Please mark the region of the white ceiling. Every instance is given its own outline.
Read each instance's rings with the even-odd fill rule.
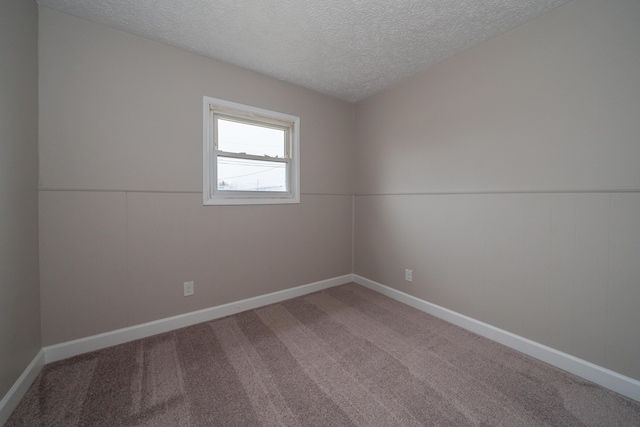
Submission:
[[[37,0],[41,5],[150,39],[229,63],[352,102],[358,101],[455,54],[531,20],[570,0],[180,0]]]

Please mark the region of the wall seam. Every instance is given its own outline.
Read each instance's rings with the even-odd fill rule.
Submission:
[[[201,190],[196,191],[194,190],[173,190],[151,189],[141,189],[119,188],[75,188],[71,187],[67,188],[45,187],[40,187],[36,190],[39,192],[111,192],[118,193],[116,192],[127,193],[152,193],[175,194],[202,194]],[[306,196],[353,196],[353,193],[308,192],[302,192],[299,194]]]
[[[352,167],[351,191],[352,207],[351,214],[352,218],[351,233],[351,270],[352,274],[355,274],[355,228],[356,224],[355,215],[355,200],[356,194],[355,190],[356,178],[356,173],[357,167]],[[356,108],[354,103],[352,103],[352,126],[353,132],[352,151],[353,163],[357,162],[357,155],[356,144],[357,140],[356,113]]]
[[[604,359],[606,364],[610,366],[609,360],[608,341],[609,343],[610,305],[611,270],[610,264],[611,256],[611,223],[612,201],[612,195],[608,194],[608,200],[609,209],[608,216],[608,232],[607,265],[607,281],[605,291],[606,298],[605,299],[606,319],[604,327],[605,327],[605,335],[604,346],[605,350]]]

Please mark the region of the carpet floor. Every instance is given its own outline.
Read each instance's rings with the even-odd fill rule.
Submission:
[[[475,426],[640,425],[640,403],[634,401],[355,284],[348,284],[239,314],[101,350],[46,365],[5,425],[10,426],[420,426],[428,425]]]

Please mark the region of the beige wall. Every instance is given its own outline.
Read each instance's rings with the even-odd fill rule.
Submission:
[[[40,7],[40,231],[43,345],[48,345],[351,273],[353,128],[352,105],[312,91]],[[202,206],[202,99],[205,95],[299,116],[301,120],[301,203],[297,205],[247,206]],[[195,296],[183,298],[182,282],[195,280]]]
[[[3,0],[0,4],[0,222],[0,401],[40,350],[40,322],[38,264],[38,227],[37,182],[38,178],[37,129],[38,110],[37,97],[37,7],[35,1]]]
[[[459,55],[356,105],[355,273],[640,380],[640,117],[640,2],[633,0],[582,0],[569,3],[540,18]],[[413,284],[404,281],[404,268],[413,268]]]
[[[356,105],[355,135],[351,105],[311,91],[46,9],[40,8],[40,234],[43,346],[333,277],[351,272],[351,171],[355,165],[355,273],[633,377],[640,380],[640,310],[640,226],[640,143],[640,75],[640,28],[640,3],[633,1],[574,1],[532,22],[455,57]],[[201,104],[203,94],[302,117],[302,204],[285,206],[203,207],[201,202],[202,146]],[[182,281],[196,280],[196,296],[182,298]],[[403,281],[404,267],[414,269],[413,285]]]

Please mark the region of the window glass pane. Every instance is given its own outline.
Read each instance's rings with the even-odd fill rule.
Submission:
[[[282,162],[262,161],[232,158],[219,156],[217,165],[218,169],[218,176],[217,189],[229,191],[260,191],[283,192],[288,191],[287,186],[287,164]]]
[[[218,128],[218,150],[237,153],[244,153],[254,155],[284,158],[285,154],[285,130],[227,120],[223,118],[218,118],[217,122]]]

